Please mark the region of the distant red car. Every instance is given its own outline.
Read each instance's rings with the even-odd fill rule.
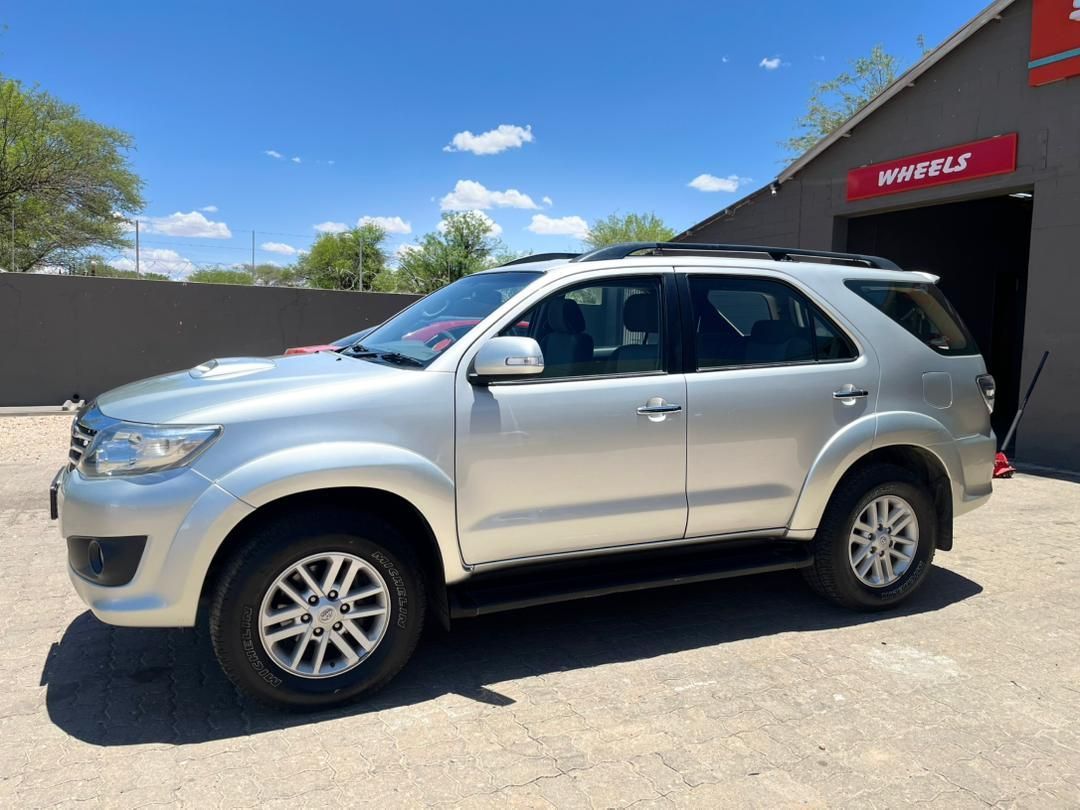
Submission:
[[[351,345],[359,341],[375,327],[370,327],[363,330],[351,334],[328,344],[318,344],[289,348],[285,350],[284,355],[295,355],[312,354],[325,351],[338,351]]]

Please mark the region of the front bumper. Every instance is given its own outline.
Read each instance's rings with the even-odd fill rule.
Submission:
[[[79,546],[79,538],[103,538],[116,542],[145,537],[141,553],[132,565],[134,572],[123,584],[108,585],[93,579],[93,571],[81,570],[69,560],[69,576],[77,593],[99,619],[109,624],[140,627],[193,626],[205,576],[213,556],[225,536],[252,508],[196,472],[187,468],[161,473],[127,477],[88,479],[76,470],[63,469],[55,482],[55,500],[62,538]]]

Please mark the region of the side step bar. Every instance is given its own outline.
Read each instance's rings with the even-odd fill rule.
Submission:
[[[533,564],[516,569],[479,575],[449,591],[449,605],[451,618],[472,617],[532,606],[746,575],[802,568],[813,564],[809,543],[769,540],[736,545],[735,541],[677,553],[655,551],[611,556],[594,556],[571,562]]]

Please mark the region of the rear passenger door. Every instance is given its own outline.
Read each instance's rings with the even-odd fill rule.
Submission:
[[[797,288],[777,277],[679,273],[683,307],[689,314],[687,365],[687,457],[688,537],[785,528],[810,467],[829,440],[847,425],[872,413],[878,381],[877,357]]]

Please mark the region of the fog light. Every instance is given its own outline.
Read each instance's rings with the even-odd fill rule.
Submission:
[[[99,576],[102,574],[105,564],[103,552],[101,545],[97,540],[91,540],[87,547],[88,564],[90,569],[94,575]]]

